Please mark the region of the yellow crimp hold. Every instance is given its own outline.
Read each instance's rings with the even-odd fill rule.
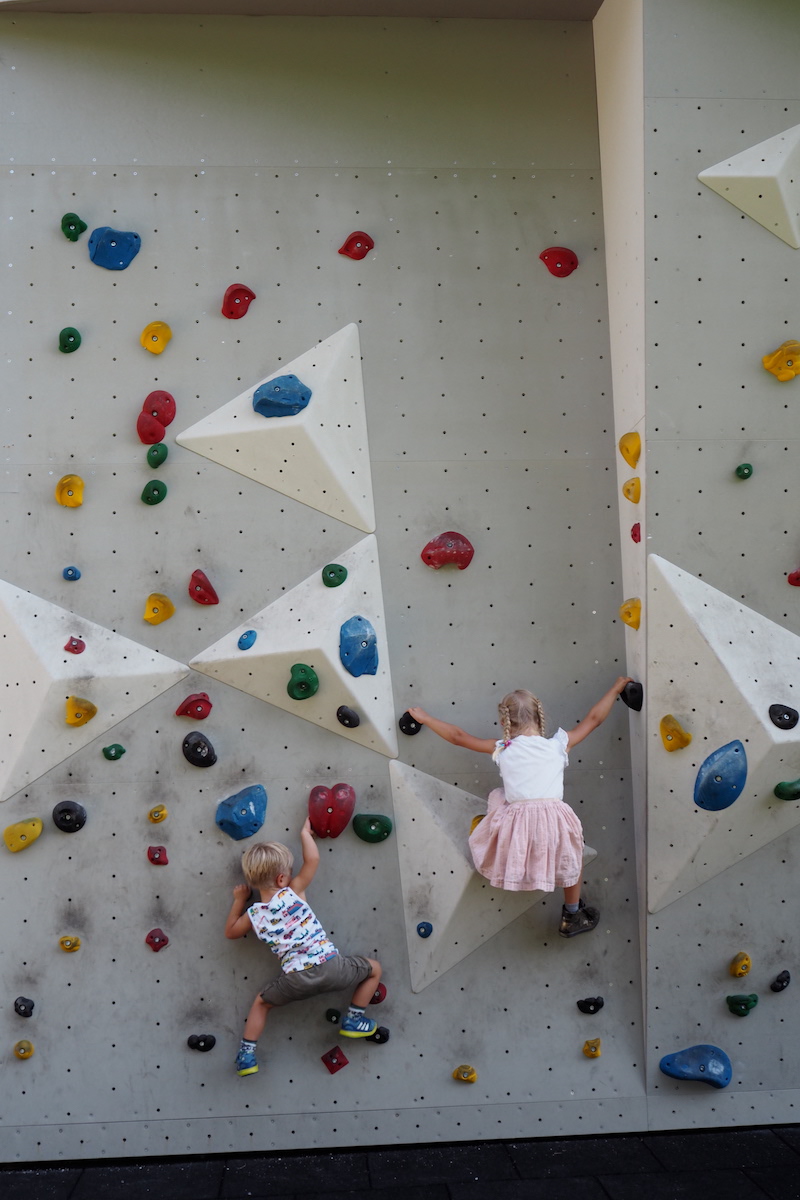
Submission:
[[[55,499],[61,505],[67,507],[77,507],[82,505],[83,499],[84,482],[80,476],[69,474],[61,478],[55,486]]]
[[[602,1055],[601,1042],[601,1038],[594,1038],[596,1039],[587,1040],[583,1046],[583,1054],[589,1058],[598,1058]]]
[[[455,1068],[451,1076],[456,1080],[468,1083],[472,1083],[477,1082],[477,1073],[474,1067],[466,1064],[462,1064]]]
[[[66,701],[66,710],[65,717],[66,723],[72,726],[80,726],[89,722],[97,714],[97,707],[89,700],[71,695]]]
[[[159,823],[167,818],[168,814],[168,808],[163,804],[158,804],[149,810],[148,817],[149,821],[153,823]]]
[[[12,852],[17,852],[26,848],[40,836],[43,828],[42,821],[38,818],[32,818],[12,824],[4,829],[3,839],[8,849]]]
[[[749,973],[752,964],[750,956],[745,952],[738,952],[731,961],[729,967],[730,974],[735,977],[744,977]]]
[[[148,324],[140,335],[140,344],[151,353],[158,354],[162,353],[172,336],[172,332],[168,324],[162,321],[155,321]]]
[[[620,619],[627,625],[636,630],[639,629],[641,617],[641,600],[638,598],[633,598],[624,601],[619,610]]]
[[[470,830],[471,835],[477,827],[484,818],[484,814],[479,814],[473,818],[471,823]]]
[[[147,597],[143,619],[152,625],[156,625],[171,618],[175,612],[175,607],[171,600],[165,595],[160,593],[152,593]]]
[[[75,935],[69,935],[63,936],[59,939],[59,945],[62,950],[70,953],[78,951],[81,946],[81,938]]]
[[[630,501],[635,504],[639,503],[641,496],[641,482],[639,477],[633,477],[622,485],[622,494]]]
[[[692,736],[688,731],[684,730],[676,718],[671,714],[667,714],[660,721],[659,729],[663,744],[666,750],[671,752],[685,748],[692,742]]]
[[[792,339],[783,343],[776,351],[762,358],[762,364],[764,368],[782,382],[789,381],[800,373],[800,342]]]
[[[29,1059],[34,1053],[34,1045],[28,1040],[21,1040],[15,1043],[13,1050],[15,1057],[19,1059]]]
[[[641,452],[641,438],[639,433],[634,431],[624,434],[620,439],[618,444],[619,450],[624,460],[631,468],[635,469],[637,465]]]

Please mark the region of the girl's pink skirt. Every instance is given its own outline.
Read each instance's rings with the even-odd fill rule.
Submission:
[[[469,843],[475,867],[494,887],[512,891],[550,891],[579,883],[583,862],[583,833],[580,820],[567,803],[557,799],[541,799],[507,803],[503,788],[498,788],[489,793],[487,814],[470,836]]]

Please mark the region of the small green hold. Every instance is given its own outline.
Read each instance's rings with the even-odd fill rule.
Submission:
[[[61,230],[70,242],[77,242],[81,234],[86,231],[87,225],[77,214],[70,212],[62,216],[61,225]]]
[[[120,759],[126,752],[125,748],[121,745],[116,743],[105,747],[102,750],[103,756],[108,760],[112,761]]]
[[[290,668],[291,677],[287,687],[287,691],[290,697],[299,701],[312,697],[319,689],[319,680],[315,671],[308,665],[297,663]]]
[[[323,567],[321,574],[322,580],[325,586],[331,588],[338,587],[346,580],[348,573],[347,569],[343,565],[332,563]]]
[[[736,476],[741,479],[749,479],[753,473],[753,466],[749,463],[742,463],[736,467],[735,472]]]
[[[740,1017],[745,1017],[758,1004],[758,996],[755,994],[747,995],[732,995],[726,997],[726,1003],[731,1013]]]
[[[362,840],[369,843],[378,843],[389,837],[392,832],[393,826],[391,819],[387,815],[377,814],[356,814],[353,819],[353,829],[356,835]]]
[[[153,480],[144,487],[141,496],[141,500],[145,503],[152,506],[159,504],[164,500],[167,494],[167,486],[162,482],[158,480]]]
[[[76,329],[72,327],[66,327],[59,332],[59,350],[63,353],[67,354],[76,351],[80,346],[82,341],[80,332]]]
[[[168,448],[164,443],[157,443],[149,447],[147,451],[147,462],[151,468],[156,468],[163,464],[167,458],[169,453]]]
[[[800,800],[800,778],[794,781],[780,782],[774,789],[773,794],[779,799],[786,801],[796,801]]]

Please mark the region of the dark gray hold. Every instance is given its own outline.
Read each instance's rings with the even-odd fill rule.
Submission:
[[[783,970],[770,985],[770,990],[777,993],[784,990],[789,985],[791,977],[789,971]]]
[[[585,999],[576,1001],[577,1006],[582,1013],[589,1014],[593,1014],[599,1011],[604,1005],[604,1000],[601,995],[596,997],[589,997]]]
[[[213,746],[205,735],[197,731],[192,731],[183,740],[182,747],[183,753],[188,762],[198,767],[208,767],[215,764],[217,759]]]
[[[378,1026],[372,1035],[369,1035],[367,1040],[373,1041],[379,1044],[384,1044],[390,1040],[390,1032],[388,1028],[384,1026]]]
[[[22,996],[18,996],[14,1002],[14,1008],[17,1015],[27,1018],[31,1017],[34,1007],[34,1000]]]
[[[771,720],[776,727],[787,730],[792,729],[796,726],[800,717],[797,710],[782,704],[774,704],[769,707],[769,715]]]
[[[216,1040],[215,1036],[210,1034],[202,1034],[198,1035],[194,1034],[187,1039],[187,1044],[191,1049],[203,1052],[208,1052],[214,1047]]]
[[[52,814],[52,818],[56,826],[63,832],[72,833],[79,831],[86,824],[87,814],[85,808],[75,801],[62,801],[55,805]]]
[[[643,704],[643,686],[640,682],[630,681],[624,688],[620,694],[622,701],[633,711],[641,711]]]
[[[409,736],[414,736],[420,731],[422,727],[420,723],[414,720],[414,719],[407,710],[402,715],[399,720],[399,727],[402,732]]]
[[[360,717],[358,713],[343,704],[337,709],[336,716],[340,724],[347,728],[357,728],[360,724]]]

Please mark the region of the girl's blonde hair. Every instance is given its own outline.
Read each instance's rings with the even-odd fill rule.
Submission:
[[[498,711],[503,732],[504,741],[508,742],[523,730],[534,727],[542,737],[545,732],[545,720],[543,708],[538,698],[525,689],[517,689],[504,697],[498,706]]]
[[[242,868],[246,881],[253,888],[258,889],[274,886],[277,876],[281,874],[291,874],[293,866],[293,855],[285,845],[278,843],[257,843],[248,848],[242,859]]]

